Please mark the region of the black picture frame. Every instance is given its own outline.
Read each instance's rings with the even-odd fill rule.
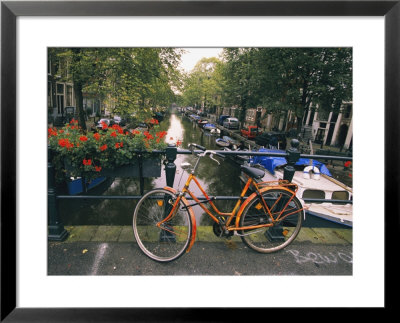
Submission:
[[[393,244],[388,239],[396,237],[399,229],[398,183],[399,179],[398,160],[399,145],[400,77],[400,1],[274,1],[262,0],[260,1],[79,1],[2,1],[1,6],[1,287],[1,321],[12,322],[79,322],[94,321],[98,322],[157,321],[210,321],[225,320],[239,314],[232,309],[214,309],[210,312],[198,309],[180,308],[158,309],[75,308],[17,308],[16,274],[17,270],[16,257],[16,188],[16,140],[15,136],[16,120],[16,89],[17,85],[16,72],[16,19],[20,16],[384,16],[385,20],[385,150],[385,186],[385,233],[390,230],[390,234],[385,234],[385,253],[390,254],[389,248],[393,248]],[[389,266],[385,266],[385,308],[389,309],[394,305],[388,299],[393,281],[388,284]],[[216,291],[221,289],[216,285]],[[259,314],[255,312],[252,317]]]

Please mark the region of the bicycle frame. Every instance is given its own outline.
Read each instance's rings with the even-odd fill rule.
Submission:
[[[186,208],[191,209],[193,205],[189,205],[185,197],[185,194],[189,194],[196,203],[194,205],[198,205],[212,218],[214,222],[221,224],[221,216],[228,218],[222,223],[228,231],[232,231],[252,229],[273,226],[275,221],[282,220],[281,216],[295,195],[297,190],[297,185],[284,181],[276,181],[256,183],[250,176],[240,195],[232,211],[228,213],[221,212],[212,201],[214,201],[207,194],[197,179],[193,171],[189,176],[182,190],[179,194],[169,214],[161,221],[156,225],[161,227],[162,223],[167,221],[174,216],[181,200],[184,202]],[[279,203],[279,199],[274,203],[272,207],[268,207],[264,198],[260,198],[263,203],[262,206],[271,219],[271,223],[243,227],[239,227],[240,216],[247,205],[257,196],[262,196],[262,193],[267,191],[273,188],[277,188],[288,191],[293,196],[286,203],[285,207],[279,213],[277,217],[274,217],[273,208]],[[207,201],[200,201],[189,189],[190,184],[193,180]],[[256,191],[246,198],[242,205],[242,202],[251,184],[255,187]],[[203,203],[209,203],[216,215],[211,212]],[[236,220],[234,225],[231,225],[232,220],[236,215]],[[174,189],[168,188],[165,189],[176,192]],[[286,217],[294,213],[289,213],[284,216]],[[289,190],[289,186],[295,190]],[[295,211],[297,212],[303,210],[302,209]],[[194,229],[196,226],[194,223]]]

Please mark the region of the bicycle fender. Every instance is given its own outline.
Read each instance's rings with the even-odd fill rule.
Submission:
[[[238,212],[238,216],[236,218],[236,227],[239,227],[239,223],[242,213],[247,205],[257,196],[257,193],[252,193],[245,201],[240,208]],[[264,187],[266,188],[262,188],[259,190],[260,194],[277,187]],[[278,188],[289,192],[292,194],[293,192],[290,190],[284,187],[280,187]]]
[[[195,241],[196,233],[196,221],[194,212],[192,208],[193,207],[190,207],[188,202],[186,198],[185,197],[181,197],[182,202],[187,206],[187,209],[189,213],[191,219],[192,225],[192,233],[190,241],[188,246],[186,250],[186,253],[188,253],[192,247]],[[168,187],[164,187],[164,189],[169,191],[174,194],[178,193],[177,192],[174,188]]]
[[[243,211],[246,207],[257,195],[256,193],[252,193],[244,202],[241,206],[236,217],[236,221],[235,226],[238,227],[239,227],[239,222]]]

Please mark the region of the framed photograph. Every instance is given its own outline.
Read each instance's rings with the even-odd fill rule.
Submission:
[[[371,307],[388,309],[392,307],[387,261],[395,243],[389,239],[398,233],[398,167],[400,58],[400,1],[170,1],[2,1],[1,6],[1,306],[1,320],[6,322],[37,321],[67,322],[104,321],[201,321],[220,318],[234,318],[240,309],[252,308],[265,315],[269,307]],[[104,276],[87,276],[47,275],[48,256],[47,145],[47,113],[42,109],[48,99],[48,49],[69,47],[158,48],[218,48],[251,47],[290,48],[307,47],[352,48],[354,123],[354,159],[353,179],[355,183],[354,203],[357,207],[357,226],[353,233],[352,275],[298,277],[294,275],[258,276],[195,276],[165,277],[161,275],[130,277],[116,275]],[[274,290],[279,297],[272,300],[266,290]],[[255,301],[243,300],[245,294],[255,295]],[[280,301],[289,288],[293,293],[284,301]],[[61,247],[60,252],[66,252],[68,247]],[[370,290],[365,292],[366,283]]]

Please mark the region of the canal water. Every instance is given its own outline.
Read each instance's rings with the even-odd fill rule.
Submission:
[[[131,225],[133,214],[137,200],[104,199],[98,200],[61,199],[59,203],[59,210],[61,219],[64,225]],[[241,191],[241,184],[239,178],[241,167],[228,158],[222,159],[215,157],[220,162],[220,166],[208,157],[203,157],[197,169],[196,175],[201,185],[208,195],[231,196],[239,196]],[[200,127],[185,116],[180,114],[172,114],[161,123],[161,127],[167,130],[166,141],[176,143],[179,139],[182,143],[180,147],[186,150],[189,143],[196,143],[209,149],[216,150],[222,149],[215,142],[216,136],[204,131]],[[140,189],[139,178],[114,178],[94,189],[90,194],[103,195],[140,195]],[[175,163],[177,167],[174,183],[174,189],[182,188],[188,176],[187,171],[183,170],[180,165],[184,162],[195,165],[196,159],[195,155],[178,154]],[[146,178],[144,182],[144,191],[146,192],[152,189],[166,186],[164,166],[162,166],[161,178]],[[208,225],[213,222],[198,205],[194,209],[198,225]],[[231,212],[236,201],[215,201],[215,203],[221,212]],[[189,189],[197,196],[201,196],[201,192],[196,187],[193,181]]]

